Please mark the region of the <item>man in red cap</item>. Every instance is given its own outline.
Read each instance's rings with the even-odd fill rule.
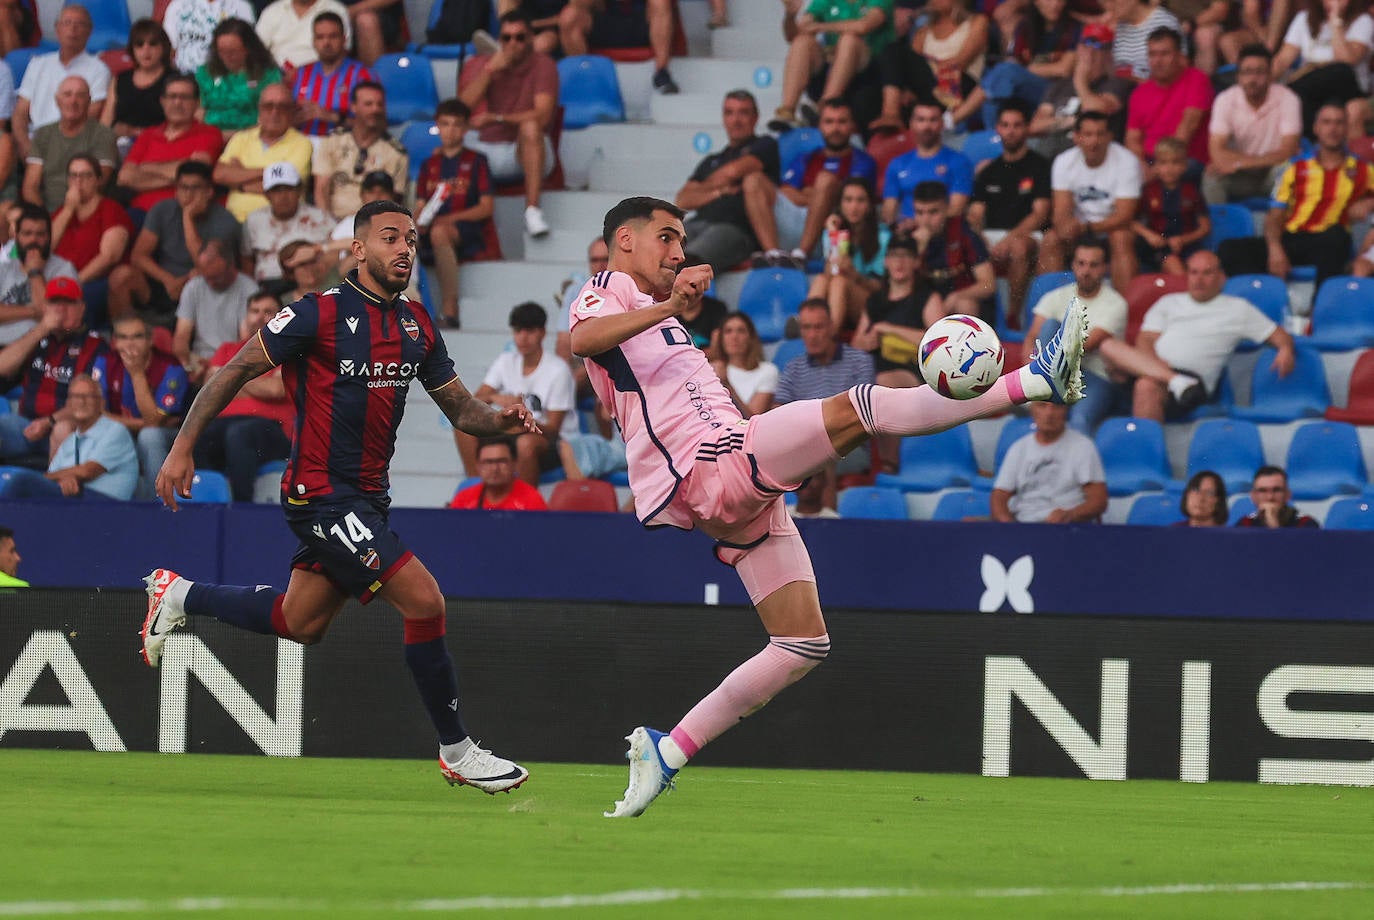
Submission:
[[[46,304],[42,317],[32,329],[0,351],[0,380],[16,380],[23,385],[18,412],[0,417],[0,461],[32,461],[45,468],[50,458],[49,444],[57,445],[73,429],[70,414],[66,407],[68,386],[77,375],[90,375],[104,391],[108,346],[98,334],[84,330],[84,304],[80,286],[74,278],[62,276],[50,280],[46,288]]]

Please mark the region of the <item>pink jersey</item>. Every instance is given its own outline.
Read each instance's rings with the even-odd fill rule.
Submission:
[[[629,477],[640,521],[691,528],[691,517],[672,511],[663,515],[706,442],[718,442],[724,433],[719,429],[740,424],[741,415],[703,352],[694,346],[691,336],[676,317],[670,317],[606,352],[587,358],[586,365],[591,386],[619,424],[626,443]],[[656,302],[652,295],[641,292],[630,276],[621,272],[601,271],[584,284],[570,310],[570,330],[583,320],[645,308]]]

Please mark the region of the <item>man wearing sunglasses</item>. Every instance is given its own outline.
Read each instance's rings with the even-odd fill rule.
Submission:
[[[533,29],[527,16],[517,9],[500,16],[499,49],[494,54],[473,56],[465,66],[463,78],[459,82],[459,97],[474,113],[469,126],[477,131],[477,137],[467,139],[466,146],[486,156],[496,183],[524,180],[526,200],[525,223],[527,232],[534,237],[548,235],[550,228],[539,205],[543,179],[553,171],[555,159],[552,143],[547,133],[560,94],[557,67],[549,55],[532,50]]]
[[[315,201],[337,221],[353,215],[361,206],[361,184],[365,175],[379,170],[390,175],[396,187],[404,188],[408,178],[408,155],[404,147],[388,134],[385,90],[380,83],[368,80],[357,83],[350,94],[351,126],[339,128],[322,140],[313,157],[312,167],[315,177]]]

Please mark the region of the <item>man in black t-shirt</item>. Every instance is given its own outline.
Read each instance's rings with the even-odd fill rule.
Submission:
[[[1029,115],[1023,102],[1011,98],[1000,107],[996,130],[1002,141],[1003,155],[988,162],[977,174],[968,214],[969,223],[982,234],[989,247],[989,255],[994,267],[1008,278],[1011,304],[1008,313],[1014,328],[1025,328],[1021,322],[1030,281],[1035,272],[1042,229],[1049,222],[1052,199],[1050,162],[1027,147]]]
[[[685,222],[687,264],[707,263],[717,275],[732,268],[759,248],[745,205],[744,188],[760,183],[768,183],[775,192],[780,179],[780,160],[776,140],[769,136],[756,136],[758,111],[756,99],[749,91],[735,90],[726,94],[723,104],[722,119],[727,139],[726,147],[702,160],[676,197],[675,205],[697,213]]]

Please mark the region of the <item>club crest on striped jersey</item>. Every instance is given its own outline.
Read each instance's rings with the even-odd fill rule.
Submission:
[[[402,317],[400,320],[400,325],[412,341],[418,341],[420,331],[418,323],[412,317]]]

